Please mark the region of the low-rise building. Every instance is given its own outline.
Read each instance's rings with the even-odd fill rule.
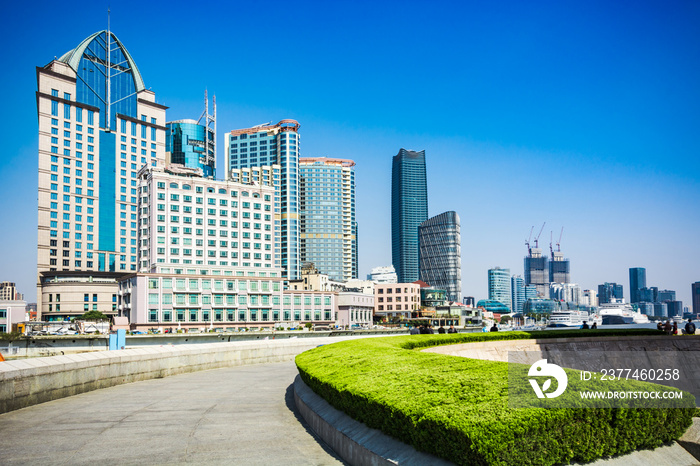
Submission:
[[[415,283],[396,283],[392,284],[386,283],[378,283],[375,287],[375,316],[385,319],[392,317],[407,318],[411,318],[411,313],[417,311],[420,307],[420,285]]]
[[[125,274],[114,272],[84,271],[49,271],[40,273],[41,286],[37,290],[41,293],[40,308],[36,319],[47,322],[68,321],[89,311],[98,311],[108,316],[114,316],[117,312],[117,304],[118,282]]]
[[[28,318],[26,308],[27,303],[22,300],[0,300],[0,333],[8,333],[12,331],[16,331],[18,322],[19,323],[28,321]]]
[[[344,291],[338,293],[338,310],[337,325],[343,328],[352,328],[356,326],[364,327],[372,325],[373,321],[375,296],[356,290],[354,291]]]

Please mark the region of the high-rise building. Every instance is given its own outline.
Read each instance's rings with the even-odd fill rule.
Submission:
[[[677,316],[683,317],[683,306],[682,301],[673,300],[665,301],[667,307],[668,317],[672,317]]]
[[[524,259],[524,279],[526,285],[535,285],[539,297],[546,297],[549,293],[549,276],[548,257],[542,255],[542,250],[536,247],[536,248],[528,248],[528,255]]]
[[[370,274],[367,275],[367,279],[376,283],[397,283],[397,275],[393,266],[381,266],[372,268]]]
[[[16,290],[16,286],[14,282],[5,281],[0,283],[0,300],[7,300],[9,301],[14,300],[19,300],[23,299]]]
[[[700,314],[700,281],[692,284],[691,286],[692,306],[692,310],[693,314]]]
[[[215,179],[216,159],[216,97],[213,98],[213,115],[209,114],[208,98],[205,90],[205,109],[199,120],[179,120],[166,123],[166,160],[168,164],[172,163],[182,165],[188,168],[202,169],[203,177]]]
[[[393,157],[392,172],[392,261],[397,273],[398,281],[403,283],[416,281],[419,277],[419,246],[418,231],[419,227],[428,217],[428,205],[425,151],[409,151],[402,148],[397,155]]]
[[[653,302],[654,310],[654,316],[659,317],[669,317],[668,312],[667,303],[665,302],[655,302],[654,304]]]
[[[37,70],[38,89],[37,96],[39,134],[38,231],[38,319],[48,310],[48,287],[52,288],[52,298],[59,296],[62,284],[82,282],[80,286],[91,295],[93,285],[100,290],[96,294],[98,310],[110,311],[117,291],[117,277],[137,268],[137,233],[139,228],[137,206],[137,173],[142,166],[163,166],[165,159],[165,106],[156,103],[155,93],[147,89],[135,62],[122,43],[111,31],[99,31],[86,38],[74,49]],[[63,300],[60,312],[54,311],[53,319],[66,319],[83,313],[82,292],[78,301]]]
[[[570,283],[570,263],[569,259],[565,259],[562,252],[558,251],[552,251],[552,256],[549,262],[549,283]]]
[[[355,176],[354,169],[355,163],[351,160],[328,158],[299,158],[300,194],[300,202],[299,206],[301,226],[300,234],[301,244],[300,254],[302,263],[313,263],[320,272],[329,276],[331,280],[347,281],[358,277],[358,257],[356,231],[357,225],[355,214]]]
[[[630,303],[636,303],[642,301],[640,293],[641,289],[646,288],[646,268],[637,267],[637,268],[629,268],[630,290]]]
[[[447,290],[447,298],[451,301],[459,302],[461,294],[461,244],[460,219],[456,212],[448,211],[424,221],[419,227],[419,276],[421,280],[436,288]]]
[[[611,283],[605,282],[604,284],[598,286],[598,300],[599,304],[611,303],[615,300],[623,300],[623,286],[615,283]]]
[[[637,294],[640,302],[658,302],[658,287],[644,287],[639,289]]]
[[[511,290],[510,269],[501,269],[500,267],[496,267],[488,270],[488,280],[489,300],[493,301],[497,301],[508,307],[511,311],[513,310],[511,300]]]
[[[670,301],[675,301],[676,299],[676,292],[672,290],[659,290],[658,293],[657,299],[659,302]]]
[[[592,307],[597,307],[598,305],[597,293],[593,290],[583,290],[582,293],[580,305],[581,304]]]
[[[512,308],[513,312],[522,313],[524,303],[526,302],[525,295],[525,287],[523,278],[519,275],[513,275],[511,278],[511,296]]]
[[[300,254],[299,184],[300,126],[296,120],[286,119],[274,125],[266,124],[232,131],[226,134],[226,179],[231,179],[231,170],[238,169],[279,165],[280,175],[279,189],[275,201],[275,229],[280,232],[281,244],[280,250],[274,252],[275,259],[283,269],[285,278],[292,280],[299,278],[301,265]]]
[[[581,303],[582,297],[581,287],[574,283],[550,283],[550,299],[562,302],[572,303],[577,305]]]

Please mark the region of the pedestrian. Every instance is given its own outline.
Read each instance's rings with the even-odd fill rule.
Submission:
[[[455,330],[454,325],[450,325],[450,326],[447,332],[448,334],[451,333],[458,333],[456,329]]]
[[[597,322],[594,321],[591,327],[591,329],[597,329]]]
[[[587,325],[587,321],[583,321],[583,325],[582,323],[581,329],[588,329],[590,328],[588,324]]]
[[[423,324],[420,328],[419,333],[422,334],[427,334],[429,333],[426,324]]]
[[[670,322],[670,320],[667,320],[663,328],[665,332],[667,335],[671,335],[672,330],[672,326]]]
[[[499,330],[495,322],[494,323],[490,330],[492,332],[497,332]]]
[[[695,325],[692,321],[692,318],[689,318],[688,321],[685,326],[685,333],[690,335],[694,335],[696,330],[696,326]]]
[[[441,334],[445,334],[446,332],[445,328],[441,325],[440,326],[438,329],[438,333]]]
[[[662,331],[663,331],[663,326],[662,321],[658,321],[657,326],[657,330]]]
[[[678,335],[678,325],[676,321],[674,320],[673,324],[672,333],[674,335]]]
[[[419,330],[418,326],[415,325],[411,327],[410,332],[411,335],[415,335],[420,334],[420,330]]]
[[[435,333],[433,328],[431,324],[428,324],[427,326],[428,334],[433,334]]]

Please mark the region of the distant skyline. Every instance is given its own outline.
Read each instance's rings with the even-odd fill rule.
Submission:
[[[426,152],[429,217],[453,209],[462,219],[462,295],[487,298],[487,270],[498,265],[522,276],[527,234],[547,222],[539,242],[548,256],[549,232],[565,228],[560,249],[571,262],[571,281],[588,290],[608,281],[622,284],[629,300],[629,267],[646,267],[648,286],[674,290],[685,305],[691,307],[691,284],[700,280],[700,133],[700,2],[610,4],[602,1],[582,4],[502,2],[358,2],[351,5],[313,2],[251,4],[213,3],[192,8],[192,3],[176,2],[119,2],[111,5],[111,29],[131,53],[146,83],[168,109],[168,121],[200,117],[205,89],[217,97],[217,145],[224,148],[224,132],[291,117],[301,123],[301,156],[345,158],[356,161],[356,200],[359,229],[359,276],[364,277],[372,267],[391,264],[391,160],[400,148]],[[36,299],[37,156],[36,68],[74,48],[91,33],[107,28],[106,4],[88,2],[52,3],[41,1],[29,4],[9,3],[0,6],[6,71],[0,79],[6,92],[1,119],[6,135],[0,170],[0,217],[4,220],[0,238],[0,281],[13,281],[30,302]],[[219,150],[217,177],[223,179],[224,151]]]

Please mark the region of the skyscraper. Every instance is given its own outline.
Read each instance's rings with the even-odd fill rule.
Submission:
[[[511,294],[512,308],[513,312],[522,313],[524,302],[525,304],[525,287],[523,278],[519,275],[513,275],[511,278]]]
[[[526,285],[535,285],[539,297],[545,297],[549,295],[549,273],[548,260],[547,256],[543,256],[540,248],[528,248],[528,255],[524,259],[524,279]]]
[[[672,290],[659,290],[658,292],[657,299],[659,302],[670,301],[675,301],[676,299],[676,292]]]
[[[618,300],[623,299],[623,286],[615,283],[611,283],[605,282],[604,284],[598,286],[598,304],[612,303],[613,299]]]
[[[461,296],[461,244],[460,219],[456,212],[448,211],[424,221],[419,227],[419,278],[430,285],[447,291],[447,299],[458,302]]]
[[[552,251],[552,256],[549,262],[549,279],[550,283],[570,283],[570,263],[569,259],[565,259],[562,252],[558,251]]]
[[[299,209],[299,166],[300,145],[299,124],[296,120],[286,119],[274,125],[266,124],[232,131],[226,134],[226,180],[231,178],[230,170],[235,169],[269,166],[276,164],[280,166],[280,175],[279,192],[275,197],[275,229],[280,232],[281,246],[275,253],[275,259],[281,266],[286,279],[298,279],[300,275],[300,232]]]
[[[409,283],[415,281],[419,278],[419,251],[418,228],[428,217],[428,205],[425,151],[408,151],[402,148],[397,155],[393,157],[392,168],[392,261],[397,273],[399,283]]]
[[[350,160],[327,158],[299,158],[301,241],[300,255],[302,263],[312,262],[320,272],[329,276],[332,280],[345,281],[358,277],[358,257],[356,231],[354,162]]]
[[[488,270],[488,280],[489,300],[497,301],[505,305],[512,311],[513,309],[511,299],[511,290],[510,269],[501,269],[500,267],[496,267]]]
[[[637,267],[637,268],[629,268],[630,286],[630,303],[636,303],[642,301],[640,291],[642,288],[646,288],[646,268]]]
[[[205,90],[205,109],[199,120],[179,120],[166,123],[166,158],[168,163],[180,164],[188,168],[202,169],[202,177],[215,179],[216,155],[216,98],[213,99],[213,115],[209,114],[208,98]]]
[[[61,320],[84,313],[84,291],[91,296],[90,305],[103,312],[116,310],[117,279],[121,274],[137,270],[137,173],[143,165],[162,166],[165,160],[165,106],[156,103],[155,94],[146,88],[135,62],[122,43],[110,31],[99,31],[86,38],[74,49],[37,70],[38,89],[37,96],[39,130],[38,237],[38,261],[39,287],[37,295],[39,319],[49,311],[49,303],[55,304],[48,319]]]
[[[692,284],[691,286],[691,290],[692,304],[693,314],[700,314],[700,281]]]

